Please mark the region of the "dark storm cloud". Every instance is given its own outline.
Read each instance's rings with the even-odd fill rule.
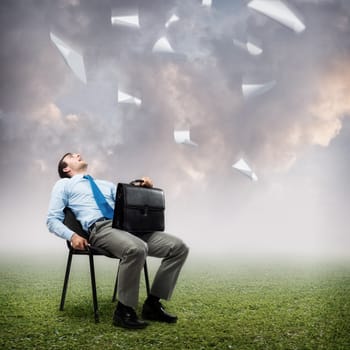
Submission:
[[[323,84],[321,76],[327,76],[337,62],[348,57],[347,39],[349,28],[345,20],[346,2],[333,3],[328,1],[291,2],[303,15],[307,28],[305,32],[299,35],[271,20],[247,8],[244,0],[234,6],[222,1],[215,2],[212,9],[201,8],[199,1],[142,1],[66,1],[31,3],[20,1],[2,4],[6,18],[3,24],[3,42],[7,44],[1,59],[1,65],[5,74],[2,86],[1,109],[12,113],[8,127],[14,135],[13,124],[18,125],[18,141],[23,140],[23,131],[34,134],[39,146],[31,145],[35,154],[44,142],[50,151],[54,152],[61,140],[68,147],[84,149],[85,140],[91,139],[95,141],[89,148],[95,156],[102,151],[111,155],[116,153],[127,162],[128,157],[141,155],[137,162],[154,157],[162,159],[171,153],[181,169],[192,151],[182,152],[173,144],[172,133],[174,128],[191,128],[192,134],[201,147],[191,161],[195,169],[207,177],[220,163],[224,169],[239,154],[245,154],[261,166],[279,166],[301,146],[314,143],[311,128],[317,127],[317,115],[314,124],[310,121],[309,111],[312,104],[320,98],[314,83]],[[88,79],[87,87],[80,83],[65,64],[57,49],[49,39],[50,30],[84,54]],[[252,78],[258,81],[277,80],[277,88],[247,104],[242,98],[240,87],[243,80]],[[111,10],[135,9],[139,10],[141,30],[110,26]],[[232,39],[250,35],[259,38],[264,49],[262,57],[250,57],[233,46]],[[141,109],[116,106],[116,92],[118,87],[143,98]],[[166,35],[181,57],[151,54],[152,45],[162,35]],[[166,31],[163,25],[173,12],[177,12],[181,19]],[[328,142],[336,133],[339,115],[333,115],[334,127],[330,124]],[[299,128],[305,130],[300,142],[288,141]],[[75,115],[76,129],[65,123],[67,115]],[[284,150],[271,156],[267,150],[276,148]],[[51,121],[51,111],[56,119]]]
[[[281,120],[279,113],[285,105],[299,99],[299,87],[314,83],[314,75],[323,73],[323,57],[327,59],[334,50],[332,46],[341,47],[341,42],[329,45],[337,28],[331,28],[336,21],[330,21],[331,30],[324,37],[317,33],[318,24],[323,26],[329,21],[320,5],[312,7],[320,12],[318,16],[308,18],[306,12],[307,32],[299,36],[287,29],[245,8],[245,1],[230,11],[221,11],[223,2],[218,2],[211,11],[201,8],[197,1],[173,2],[132,2],[58,1],[39,6],[18,3],[7,8],[11,15],[6,24],[6,32],[9,36],[4,41],[21,51],[13,61],[9,56],[2,61],[4,70],[15,75],[6,80],[16,85],[9,94],[3,93],[3,111],[10,102],[14,110],[24,108],[36,111],[54,104],[65,114],[78,114],[81,138],[85,139],[84,123],[89,124],[87,114],[102,126],[96,139],[108,138],[108,133],[101,132],[113,118],[126,119],[123,131],[124,138],[130,141],[129,148],[137,150],[142,146],[153,150],[152,139],[158,144],[172,138],[172,129],[177,126],[193,127],[193,133],[204,150],[202,156],[211,153],[210,149],[222,146],[221,154],[225,162],[243,147],[252,153],[266,142],[265,137],[260,138],[254,133],[254,146],[250,149],[251,134],[256,128],[264,132],[264,118],[258,110],[267,109],[269,114],[275,110],[273,118]],[[84,54],[89,83],[86,87],[77,82],[48,38],[49,30],[56,32]],[[254,76],[258,79],[277,79],[279,88],[243,109],[239,83],[247,77]],[[240,35],[242,31],[260,37],[264,46],[265,54],[260,60],[248,57],[233,47],[232,38]],[[111,9],[138,8],[142,30],[114,27],[110,25]],[[139,110],[117,109],[115,97],[117,85],[143,96],[144,106]],[[155,41],[163,34],[167,34],[174,47],[188,58],[157,57],[149,52]],[[173,10],[179,13],[181,20],[166,32],[163,24]],[[295,115],[288,116],[284,113],[285,128],[282,132],[289,132],[289,119],[295,120]],[[59,138],[61,131],[68,132],[55,124]],[[30,12],[24,15],[24,8],[29,8]],[[313,69],[315,58],[319,64]],[[200,157],[205,164],[207,157]],[[80,137],[75,130],[75,138]],[[339,13],[333,8],[336,17]],[[10,39],[15,36],[19,41]]]
[[[237,183],[235,203],[245,200],[246,191],[251,191],[232,170],[231,165],[241,156],[247,158],[256,172],[266,174],[266,178],[276,170],[289,169],[310,146],[319,145],[326,148],[341,130],[344,118],[350,114],[349,96],[350,78],[347,67],[349,59],[350,6],[348,1],[296,0],[287,2],[301,14],[307,29],[299,34],[246,7],[247,1],[214,0],[212,9],[203,8],[197,0],[173,1],[116,1],[104,0],[16,1],[1,1],[1,34],[2,49],[0,53],[1,76],[0,85],[1,167],[2,177],[18,183],[30,193],[35,185],[42,193],[40,204],[45,212],[49,189],[56,178],[56,161],[66,151],[79,151],[88,158],[92,173],[111,179],[126,181],[145,174],[150,175],[174,197],[186,191],[201,193],[198,200],[204,207],[202,193],[214,199],[217,190],[225,191],[225,183]],[[86,86],[75,77],[50,39],[50,31],[84,55],[87,78]],[[241,85],[244,80],[263,82],[275,80],[276,86],[265,94],[249,101],[242,99]],[[140,17],[140,29],[112,26],[110,18],[113,9],[120,12],[137,9]],[[251,37],[257,39],[264,51],[261,56],[253,57],[233,45],[234,38],[244,41]],[[200,145],[196,149],[174,144],[173,129],[191,129],[191,138]],[[117,105],[117,88],[143,99],[142,107]],[[175,51],[175,55],[152,53],[152,46],[162,36],[166,36]],[[167,29],[163,26],[174,12],[181,19]],[[9,186],[4,180],[0,185],[7,194]]]

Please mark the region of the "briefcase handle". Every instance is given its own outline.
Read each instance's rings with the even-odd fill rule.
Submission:
[[[130,184],[136,186],[138,184],[140,187],[144,182],[144,180],[142,179],[136,179],[132,181],[131,180]]]

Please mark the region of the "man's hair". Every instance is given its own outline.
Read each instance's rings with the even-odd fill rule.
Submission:
[[[63,178],[70,178],[70,177],[67,173],[62,170],[66,167],[67,167],[67,163],[64,161],[65,157],[72,154],[73,153],[67,152],[69,153],[64,154],[62,158],[60,160],[58,164],[58,172],[60,177]]]

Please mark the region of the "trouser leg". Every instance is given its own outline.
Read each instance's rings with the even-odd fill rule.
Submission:
[[[144,241],[133,235],[124,231],[112,228],[110,221],[96,223],[95,227],[90,234],[90,243],[94,246],[99,247],[107,251],[115,257],[121,259],[120,263],[118,285],[118,299],[122,304],[136,308],[138,301],[139,293],[140,275],[144,265],[147,254],[147,246]]]
[[[155,232],[153,233],[142,236],[142,239],[146,241],[148,246],[148,255],[154,257],[163,258],[160,266],[155,276],[151,289],[151,294],[165,300],[169,300],[175,287],[179,274],[188,255],[189,249],[183,242],[181,239],[163,232]]]

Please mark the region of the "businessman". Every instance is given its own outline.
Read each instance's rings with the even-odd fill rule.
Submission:
[[[112,319],[115,326],[131,329],[144,329],[148,324],[145,320],[173,323],[177,322],[177,316],[168,314],[159,299],[169,300],[172,294],[180,272],[188,254],[189,249],[180,239],[164,232],[154,232],[136,236],[128,232],[112,228],[112,218],[96,200],[95,190],[96,186],[103,198],[105,207],[114,210],[116,195],[116,185],[110,182],[101,180],[94,180],[87,172],[88,164],[79,153],[66,153],[60,160],[58,166],[58,172],[61,179],[57,181],[52,190],[47,219],[47,224],[49,231],[64,239],[69,240],[74,249],[85,249],[88,244],[104,249],[120,260],[120,266],[118,286],[118,302]],[[150,294],[144,302],[142,310],[142,319],[138,317],[135,310],[138,304],[140,276],[147,256],[162,258],[161,264],[156,274],[152,285]],[[64,210],[67,206],[71,209],[87,234],[85,238],[72,231],[63,224],[64,216]],[[142,186],[153,187],[152,179],[144,176]]]

